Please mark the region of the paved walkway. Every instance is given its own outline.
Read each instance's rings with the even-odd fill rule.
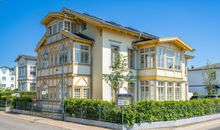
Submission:
[[[19,119],[32,122],[33,123],[37,123],[53,126],[61,128],[67,130],[65,129],[70,130],[110,130],[108,129],[98,127],[85,125],[69,122],[67,122],[56,120],[45,118],[33,116],[26,115],[20,114],[7,113],[3,111],[0,111],[0,119],[1,117],[2,116],[9,117],[17,119]]]
[[[204,122],[200,122],[200,123],[193,124],[182,126],[175,127],[169,128],[152,129],[150,130],[220,130],[219,127],[220,129],[220,119],[215,119],[217,120],[212,120]]]
[[[64,122],[62,121],[45,118],[33,116],[20,114],[5,113],[4,111],[0,111],[0,119],[1,117],[1,116],[15,118],[15,119],[19,119],[27,121],[34,123],[38,123],[40,124],[52,126],[61,128],[67,130],[109,130],[109,129],[92,126],[91,126],[80,124],[69,122]],[[152,129],[150,130],[220,130],[220,119],[215,119],[217,120],[212,120],[204,122],[193,124],[182,126],[168,128]]]

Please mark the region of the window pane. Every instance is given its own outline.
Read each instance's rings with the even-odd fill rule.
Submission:
[[[132,49],[128,49],[128,67],[131,69],[135,68],[134,67],[134,51]]]
[[[158,48],[158,67],[159,67],[163,68],[164,66],[164,55],[165,57],[164,52],[164,48]]]
[[[141,55],[140,58],[140,68],[144,68],[144,55]]]
[[[141,100],[144,100],[145,99],[144,88],[145,87],[141,87]]]
[[[117,46],[111,46],[111,59],[112,63],[113,63],[116,57],[119,53],[119,47]]]
[[[89,98],[89,88],[84,88],[84,93],[83,98]]]
[[[81,59],[81,55],[80,50],[75,50],[75,61],[76,63],[80,63],[81,60],[79,59]]]
[[[75,88],[74,91],[74,97],[76,98],[80,98],[80,88]]]
[[[63,30],[63,22],[59,22],[58,25],[58,32],[62,30]]]

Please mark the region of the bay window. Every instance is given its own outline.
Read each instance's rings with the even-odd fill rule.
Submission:
[[[75,62],[78,63],[85,64],[89,64],[90,62],[89,57],[90,59],[90,49],[88,45],[79,44],[75,44]]]
[[[153,47],[149,47],[151,48],[144,48],[140,49],[140,68],[151,68],[155,67],[155,48]]]
[[[66,20],[62,21],[59,21],[47,27],[47,35],[53,35],[63,30],[65,30],[72,33],[77,33],[78,31],[79,26],[78,25],[77,23]]]
[[[140,82],[141,86],[141,100],[150,100],[150,81],[142,81]]]

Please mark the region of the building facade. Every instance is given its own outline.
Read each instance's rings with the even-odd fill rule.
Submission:
[[[185,51],[194,51],[191,47],[178,38],[160,38],[137,30],[129,27],[126,27],[110,21],[106,21],[101,19],[84,13],[80,13],[67,9],[62,9],[60,12],[50,13],[41,21],[46,28],[47,31],[38,44],[36,48],[38,64],[37,85],[38,100],[43,102],[58,103],[61,98],[62,74],[61,69],[62,65],[61,61],[64,61],[65,93],[65,98],[89,98],[107,100],[112,100],[112,88],[103,79],[103,75],[111,74],[110,67],[114,59],[114,56],[119,53],[126,56],[128,65],[127,67],[132,71],[136,80],[132,83],[126,84],[120,89],[120,93],[129,93],[133,96],[134,101],[143,100],[186,100],[188,92],[188,84],[186,71],[187,61],[191,57],[185,55]]]
[[[15,68],[11,68],[3,66],[4,67],[0,67],[0,90],[3,90],[8,89],[12,90],[16,89],[16,79],[15,72]]]
[[[189,92],[193,92],[191,93],[197,92],[202,95],[208,95],[208,93],[206,87],[203,82],[204,80],[204,72],[207,68],[207,66],[200,66],[202,67],[198,67],[189,69],[188,75],[189,79]],[[220,72],[220,63],[215,63],[217,64],[212,64],[213,68],[215,71],[215,75],[214,73],[217,83],[214,89],[213,88],[213,93],[215,93],[220,94],[220,76],[219,78]]]
[[[33,56],[23,55],[19,55],[15,61],[17,62],[17,73],[18,85],[18,89],[21,91],[36,91],[36,77],[37,69],[36,71],[37,58]]]

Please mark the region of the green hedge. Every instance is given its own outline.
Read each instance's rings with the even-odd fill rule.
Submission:
[[[121,109],[113,104],[115,103],[100,100],[86,99],[68,99],[66,100],[65,101],[65,109],[66,113],[68,113],[72,116],[73,116],[77,118],[83,118],[87,119],[100,120],[110,122],[117,123],[121,122]]]
[[[19,93],[20,95],[20,97],[25,97],[33,99],[36,99],[36,92],[22,91],[15,91],[9,90],[11,91],[1,91],[0,94],[0,100],[6,101],[7,99],[7,101],[14,100],[12,99],[16,97],[12,97],[11,95],[15,93]]]
[[[164,121],[182,119],[186,118],[211,114],[218,113],[220,112],[220,99],[205,99],[201,100],[179,101],[141,101],[133,104],[122,109],[110,102],[88,99],[66,99],[65,102],[66,112],[75,117],[88,119],[99,120],[108,121],[106,122],[122,123],[122,113],[123,115],[123,123],[130,125],[137,123],[147,122]]]
[[[12,104],[12,108],[21,109],[26,110],[30,110],[32,107],[33,99],[29,97],[17,97],[13,98],[12,102],[11,106]]]

